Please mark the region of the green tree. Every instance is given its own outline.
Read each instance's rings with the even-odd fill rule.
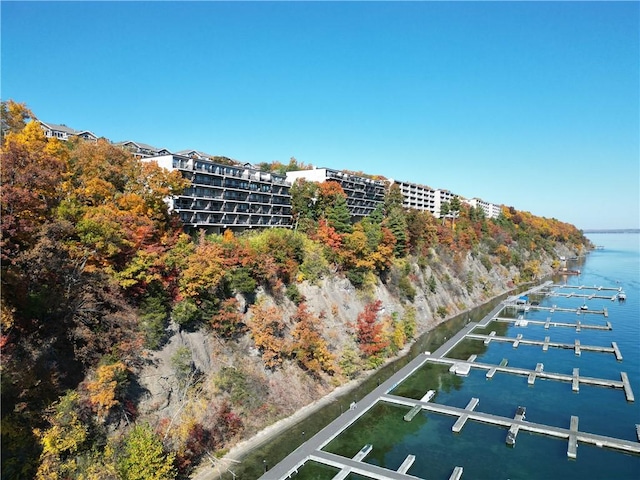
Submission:
[[[318,210],[318,202],[319,196],[318,187],[318,183],[306,181],[305,179],[297,179],[291,187],[290,192],[291,196],[292,212],[293,220],[298,229],[304,232],[308,231],[308,228],[315,223],[319,217]]]
[[[174,304],[171,317],[176,323],[182,327],[188,327],[196,324],[202,320],[202,313],[193,299],[189,298],[186,298]]]
[[[450,203],[450,212],[449,212],[452,218],[452,229],[455,229],[455,221],[458,216],[459,216],[461,209],[461,203],[459,197],[453,197]]]
[[[163,291],[157,290],[149,295],[141,302],[139,319],[140,331],[144,334],[146,347],[152,349],[158,349],[161,345],[165,338],[167,322],[169,317],[166,297]]]
[[[401,206],[394,206],[389,212],[384,225],[387,226],[392,233],[396,240],[394,248],[394,255],[397,257],[404,257],[407,252],[407,225],[406,216]]]
[[[345,197],[340,195],[335,196],[335,201],[332,206],[327,207],[326,214],[326,218],[330,226],[331,226],[340,234],[352,232],[351,217]]]
[[[448,202],[442,202],[440,208],[440,217],[442,220],[442,224],[444,225],[446,217],[450,214],[450,203]]]

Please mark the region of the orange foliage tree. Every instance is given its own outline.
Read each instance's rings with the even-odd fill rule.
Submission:
[[[252,307],[250,320],[247,323],[256,346],[261,352],[263,361],[266,367],[273,370],[280,366],[289,355],[291,350],[291,346],[285,337],[286,329],[286,325],[282,318],[282,313],[277,307],[269,307],[259,302]]]
[[[330,374],[334,374],[334,368],[335,360],[332,354],[330,353],[326,342],[320,333],[316,325],[321,324],[320,319],[308,311],[306,304],[301,303],[293,319],[296,323],[292,331],[293,342],[292,349],[293,356],[303,368],[316,376],[322,371]]]

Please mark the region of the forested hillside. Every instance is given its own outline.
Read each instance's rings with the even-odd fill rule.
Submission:
[[[342,189],[336,183],[297,183],[291,188],[295,228],[208,235],[203,232],[185,233],[177,218],[168,212],[164,199],[188,186],[179,174],[139,160],[103,138],[97,142],[47,140],[28,108],[11,101],[2,103],[1,242],[2,272],[2,479],[185,479],[199,462],[219,456],[237,442],[396,355],[420,333],[447,318],[520,284],[538,279],[556,269],[558,253],[575,256],[590,246],[588,240],[572,225],[504,207],[499,219],[487,220],[481,210],[453,201],[446,219],[437,219],[428,213],[403,209],[400,193],[392,188],[375,214],[352,225]]]

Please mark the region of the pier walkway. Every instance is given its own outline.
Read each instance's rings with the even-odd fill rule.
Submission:
[[[623,287],[614,287],[592,286],[579,285],[557,284],[545,284],[546,288],[567,289],[589,290],[602,291],[612,291],[621,292]]]
[[[455,366],[465,364],[472,368],[487,370],[486,378],[492,378],[496,372],[501,372],[523,376],[530,378],[533,374],[536,378],[540,378],[563,381],[574,384],[582,384],[621,389],[623,390],[628,401],[634,402],[634,395],[626,373],[621,371],[621,380],[603,379],[599,378],[579,376],[575,368],[572,375],[544,371],[541,364],[537,364],[535,369],[530,369],[482,363],[473,361],[473,362],[442,357],[428,356],[426,362]]]
[[[550,326],[557,327],[564,327],[575,328],[578,332],[580,329],[603,330],[607,331],[612,330],[611,322],[607,322],[603,325],[584,324],[579,321],[575,323],[559,322],[551,321],[550,317],[545,320],[546,321],[525,319],[519,318],[496,317],[492,320],[499,322],[506,323],[513,323],[517,326],[525,326],[529,324],[534,325],[543,325],[547,330]]]
[[[487,344],[491,341],[496,341],[512,343],[515,349],[521,344],[528,345],[534,345],[567,349],[574,349],[577,356],[582,351],[591,351],[609,353],[613,353],[617,360],[622,360],[622,356],[614,341],[611,347],[581,345],[578,339],[572,344],[555,342],[551,342],[546,339],[544,341],[523,339],[520,333],[516,338],[493,335],[475,334],[471,333],[466,335],[467,339],[482,340]]]
[[[572,421],[569,429],[530,422],[476,411],[466,408],[465,409],[429,402],[422,402],[393,395],[385,395],[380,400],[411,407],[419,404],[425,411],[460,417],[465,416],[472,420],[484,423],[496,425],[508,428],[515,424],[522,430],[570,440],[570,436],[575,436],[576,441],[595,445],[599,447],[605,447],[629,453],[640,454],[640,442],[632,441],[577,431],[577,421]]]

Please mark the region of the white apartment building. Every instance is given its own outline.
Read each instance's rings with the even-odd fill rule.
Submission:
[[[451,200],[458,196],[447,190],[441,189],[434,189],[428,186],[407,182],[398,181],[392,179],[389,184],[395,184],[399,187],[403,197],[403,207],[423,211],[428,211],[437,218],[440,218],[441,205],[446,202],[451,202]]]
[[[427,186],[408,182],[397,181],[392,179],[390,181],[390,185],[394,184],[398,186],[403,197],[403,207],[423,211],[428,211],[435,215],[436,211],[436,200],[438,191]]]
[[[476,208],[479,207],[484,211],[486,218],[496,218],[500,215],[501,211],[501,205],[494,204],[483,200],[478,198],[474,198],[469,200],[465,200],[468,204]]]
[[[327,181],[335,181],[342,187],[347,196],[347,204],[353,221],[357,221],[371,214],[376,207],[385,200],[386,182],[327,168],[314,168],[309,170],[303,170],[287,172],[286,177],[288,181],[292,184],[299,178],[320,183]]]
[[[169,207],[178,214],[186,227],[204,228],[213,233],[222,233],[227,229],[238,231],[254,228],[282,227],[290,229],[292,225],[290,187],[285,176],[260,171],[247,164],[243,166],[217,163],[195,151],[190,151],[191,156],[172,154],[145,158],[144,161],[156,161],[160,166],[170,170],[177,170],[186,178],[191,181],[191,186],[178,196],[168,199]]]

